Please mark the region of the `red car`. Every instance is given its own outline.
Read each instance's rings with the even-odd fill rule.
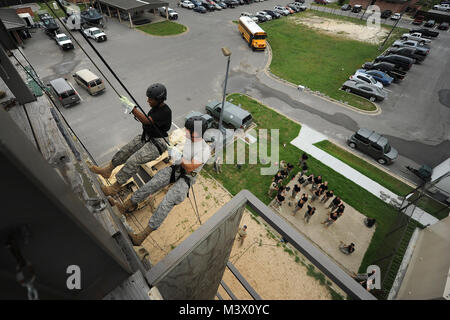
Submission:
[[[284,8],[289,11],[290,14],[292,14],[296,12],[291,8],[287,6],[284,7]]]
[[[424,16],[417,16],[412,23],[413,24],[417,25],[421,25],[422,24],[424,20]]]

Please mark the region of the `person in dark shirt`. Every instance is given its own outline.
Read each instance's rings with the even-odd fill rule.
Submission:
[[[275,207],[278,208],[281,206],[285,199],[285,192],[286,194],[285,188],[280,188],[279,192],[278,193],[276,198]]]
[[[307,207],[307,211],[305,213],[304,218],[307,224],[308,223],[309,223],[310,218],[312,217],[315,212],[316,208],[314,207],[312,207],[308,205]]]
[[[328,190],[322,198],[321,201],[321,203],[322,201],[325,205],[326,203],[329,199],[333,197],[334,193],[334,191],[333,190],[329,190],[329,192]]]
[[[311,189],[311,191],[314,191],[318,186],[319,185],[322,183],[322,176],[320,175],[316,177],[314,177]]]
[[[305,153],[304,152],[299,160],[299,164],[298,162],[299,167],[302,167],[305,163],[306,165],[307,158],[308,160],[308,155]]]
[[[300,192],[301,188],[298,184],[295,184],[292,190],[291,197],[293,199],[295,198],[298,192]]]
[[[322,224],[326,224],[325,227],[328,227],[336,221],[339,217],[338,213],[335,211],[334,211],[330,213],[328,218],[323,222],[322,223]]]
[[[302,176],[307,173],[308,167],[306,164],[307,163],[303,164],[300,168],[301,168],[301,172],[300,175]]]
[[[273,181],[279,185],[280,185],[283,179],[283,176],[281,175],[281,171],[278,171],[277,173],[272,180]]]
[[[347,245],[345,244],[341,241],[339,248],[341,252],[347,255],[349,255],[355,251],[355,245],[354,243],[350,243],[350,245]]]
[[[286,169],[288,174],[288,176],[293,169],[294,167],[295,166],[290,163],[287,163],[287,167]]]
[[[314,175],[315,174],[313,174],[309,175],[306,179],[306,180],[303,184],[304,187],[312,183],[313,183]]]
[[[293,215],[295,215],[298,210],[302,209],[303,205],[307,202],[308,198],[308,195],[305,193],[303,193],[294,210]]]
[[[338,205],[340,205],[342,201],[341,200],[339,196],[336,196],[331,202],[329,206],[326,208],[331,208],[331,211],[338,207]]]
[[[321,190],[321,194],[322,194],[328,190],[328,181],[326,181],[319,186],[319,190]]]
[[[313,192],[313,196],[312,194],[311,200],[310,202],[312,203],[318,198],[321,196],[321,191],[322,190],[318,189],[314,191]]]
[[[126,183],[137,171],[140,165],[154,160],[167,150],[167,145],[164,138],[167,137],[172,123],[172,111],[165,102],[167,98],[167,91],[164,85],[157,83],[149,86],[146,92],[148,104],[150,105],[150,110],[147,115],[138,110],[136,106],[130,102],[127,104],[130,111],[139,122],[141,122],[143,130],[141,134],[137,136],[122,148],[113,156],[111,161],[104,167],[99,167],[91,165],[89,167],[92,172],[102,175],[106,180],[110,177],[115,167],[125,164],[115,175],[116,181],[113,185],[101,187],[105,195],[113,195],[119,191],[122,184]]]

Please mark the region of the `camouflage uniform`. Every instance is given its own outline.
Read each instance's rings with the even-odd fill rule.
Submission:
[[[189,186],[184,178],[179,178],[181,174],[180,170],[175,171],[175,179],[177,179],[167,193],[152,216],[149,221],[149,225],[152,229],[156,230],[162,223],[174,206],[182,202],[187,196],[189,190]],[[153,178],[143,186],[136,191],[131,198],[132,203],[136,204],[142,202],[150,195],[165,187],[171,183],[170,180],[172,172],[172,167],[167,167],[157,172]],[[185,175],[190,181],[191,185],[195,182],[195,178],[187,174]]]
[[[139,166],[140,165],[154,160],[160,156],[159,150],[151,141],[149,142],[142,141],[140,134],[132,140],[118,151],[113,157],[111,162],[114,167],[125,163],[125,164],[116,175],[116,181],[121,185],[125,183],[129,179],[136,173]],[[163,152],[168,148],[163,138],[153,138],[160,146]]]

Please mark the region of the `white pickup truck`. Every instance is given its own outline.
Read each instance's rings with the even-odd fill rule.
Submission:
[[[102,42],[107,40],[107,36],[106,35],[103,31],[96,27],[92,27],[84,30],[84,34],[88,37],[93,39],[98,42]]]
[[[174,9],[169,8],[167,9],[168,13],[168,18],[171,20],[177,20],[178,18],[178,13],[173,10]],[[166,7],[161,7],[157,9],[159,13],[162,17],[166,17]]]
[[[450,11],[450,4],[440,4],[438,5],[434,5],[433,8],[434,10],[445,11]]]
[[[426,44],[431,43],[431,40],[424,37],[423,36],[421,33],[406,33],[401,36],[401,40],[412,40],[416,41],[420,44]]]
[[[59,33],[61,34],[55,34],[55,36],[54,38],[59,47],[63,50],[67,50],[74,49],[74,46],[70,38],[71,37],[69,37],[63,33]]]

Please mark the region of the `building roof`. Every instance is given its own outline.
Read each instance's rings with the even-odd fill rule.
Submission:
[[[0,19],[3,23],[5,26],[6,30],[11,31],[23,29],[27,27],[25,21],[20,18],[17,13],[15,9],[9,9],[4,8],[0,9]]]
[[[126,11],[134,11],[140,9],[140,10],[145,9],[155,9],[161,7],[170,5],[168,3],[168,2],[152,0],[145,1],[143,0],[99,0],[100,3]]]

